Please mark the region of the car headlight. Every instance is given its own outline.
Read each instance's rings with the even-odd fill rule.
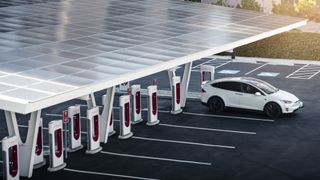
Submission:
[[[289,100],[282,100],[280,101],[286,104],[291,104],[293,102]]]

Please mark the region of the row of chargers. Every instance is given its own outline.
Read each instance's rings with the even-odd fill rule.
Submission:
[[[131,124],[136,124],[142,122],[141,89],[140,85],[133,85],[131,88],[133,102],[131,106],[131,95],[124,95],[120,96],[120,132],[118,138],[121,139],[125,139],[130,138],[133,134],[131,131]],[[48,124],[49,142],[49,150],[50,154],[49,157],[50,163],[48,171],[53,172],[63,169],[66,165],[64,161],[64,135],[63,120],[53,120]],[[11,137],[7,137],[2,140],[4,179],[19,179],[19,146],[18,139],[15,135]],[[80,106],[70,106],[67,111],[68,121],[68,152],[74,152],[83,148],[81,140],[81,115]],[[87,110],[87,147],[86,154],[94,154],[99,152],[103,149],[100,145],[99,122],[100,118],[99,107],[94,107]],[[148,116],[147,125],[151,126],[159,123],[158,114],[157,85],[148,86]],[[39,124],[35,150],[34,168],[39,168],[47,164],[44,158],[43,143],[43,123],[41,118]],[[114,123],[111,115],[109,123],[109,136],[115,134]]]

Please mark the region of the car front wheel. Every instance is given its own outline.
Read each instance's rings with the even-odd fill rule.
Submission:
[[[208,102],[209,108],[212,112],[216,113],[220,113],[223,112],[224,108],[224,103],[222,99],[218,97],[214,97],[210,98]]]
[[[282,111],[280,106],[276,103],[272,102],[267,104],[266,105],[264,109],[264,113],[265,111],[266,115],[272,118],[277,118],[281,116],[282,115]]]

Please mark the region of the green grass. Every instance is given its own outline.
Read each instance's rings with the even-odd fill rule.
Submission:
[[[275,36],[258,41],[235,49],[236,56],[253,57],[272,58],[291,59],[312,60],[316,60],[320,61],[320,33],[310,33],[295,31],[291,31],[289,32],[283,33]]]

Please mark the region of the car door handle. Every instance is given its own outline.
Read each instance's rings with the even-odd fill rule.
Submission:
[[[242,96],[244,94],[240,93],[234,93],[237,95],[241,95]]]

